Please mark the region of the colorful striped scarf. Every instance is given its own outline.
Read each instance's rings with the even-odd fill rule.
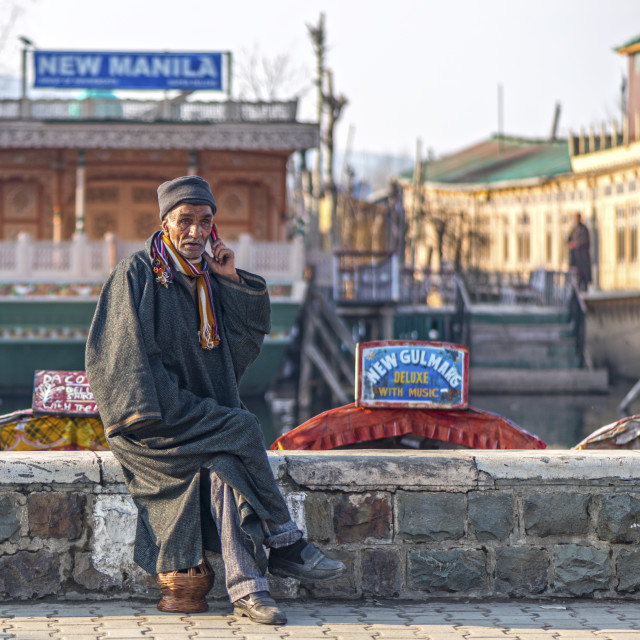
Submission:
[[[202,271],[179,253],[168,236],[162,231],[158,231],[154,236],[151,243],[151,254],[153,270],[159,283],[166,287],[173,281],[172,266],[185,275],[197,278],[197,293],[200,316],[200,329],[198,336],[203,349],[213,349],[219,345],[220,338],[213,300],[211,285],[207,272],[209,268],[203,258]]]

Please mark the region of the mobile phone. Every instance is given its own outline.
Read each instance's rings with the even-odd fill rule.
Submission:
[[[210,236],[209,240],[212,247],[213,247],[213,245],[219,238],[217,233],[217,229],[215,224],[213,224],[212,227]]]

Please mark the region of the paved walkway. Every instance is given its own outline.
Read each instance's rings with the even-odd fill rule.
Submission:
[[[319,640],[324,639],[347,640],[405,640],[410,638],[424,640],[640,640],[640,602],[578,601],[545,603],[517,602],[389,602],[290,602],[283,605],[289,618],[287,626],[273,627],[234,620],[230,605],[215,602],[208,613],[189,616],[162,614],[152,604],[136,602],[0,603],[0,640],[101,640],[105,639],[194,640],[216,639],[253,640]]]

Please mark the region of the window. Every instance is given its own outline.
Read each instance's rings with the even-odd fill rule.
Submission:
[[[508,232],[505,231],[503,235],[503,256],[504,262],[508,262],[509,260],[509,236]]]
[[[620,182],[616,184],[616,193],[619,194],[624,193],[624,183],[622,182]]]
[[[530,235],[528,231],[520,231],[518,234],[518,261],[526,263],[530,261]]]
[[[623,263],[625,260],[625,227],[617,227],[616,236],[617,258],[618,263]]]
[[[616,219],[617,223],[616,236],[616,255],[618,263],[621,263],[625,262],[626,256],[626,240],[625,207],[618,207],[616,210]]]
[[[558,240],[558,246],[561,264],[566,264],[568,259],[568,245],[564,237],[560,236]]]
[[[632,205],[629,209],[629,261],[634,263],[638,261],[638,205]]]
[[[607,196],[611,195],[612,191],[612,189],[611,185],[605,185],[604,188],[604,195]]]
[[[546,231],[545,254],[545,258],[547,263],[552,263],[552,240],[553,240],[551,231]]]
[[[530,262],[530,235],[527,231],[524,235],[523,257],[525,262]]]

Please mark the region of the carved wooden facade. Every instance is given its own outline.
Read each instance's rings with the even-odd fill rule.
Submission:
[[[159,226],[156,188],[161,182],[182,175],[197,174],[209,181],[218,204],[217,223],[225,239],[235,240],[243,233],[249,233],[258,241],[279,241],[284,239],[287,215],[286,177],[288,160],[294,151],[317,146],[318,132],[316,124],[296,122],[218,122],[212,123],[104,121],[100,122],[7,119],[0,125],[0,239],[10,239],[25,231],[36,239],[69,238],[77,229],[79,211],[84,208],[83,230],[90,239],[99,240],[107,232],[114,232],[122,240],[144,240]],[[83,169],[84,189],[79,183],[79,169]]]

